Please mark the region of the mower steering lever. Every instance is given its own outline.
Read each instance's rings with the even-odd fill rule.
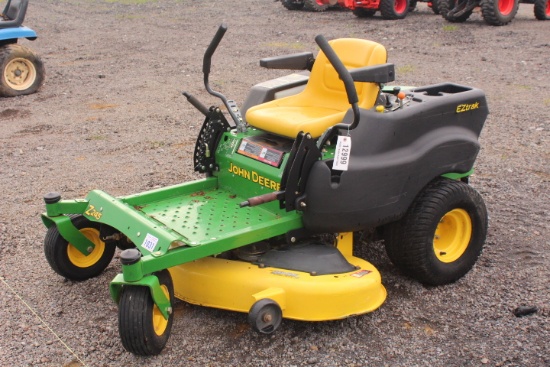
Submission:
[[[211,60],[212,56],[222,39],[224,35],[227,30],[227,26],[225,24],[221,24],[206,51],[203,60],[203,74],[209,74],[211,66]]]
[[[227,26],[225,24],[221,24],[218,29],[215,35],[210,44],[205,52],[203,60],[203,64],[204,82],[205,88],[209,94],[219,98],[225,106],[228,112],[236,124],[238,132],[242,132],[246,131],[246,125],[241,116],[235,112],[235,106],[231,106],[229,102],[226,97],[222,94],[218,92],[211,89],[209,83],[209,76],[211,65],[211,60],[212,56],[222,39],[224,35],[227,30]]]

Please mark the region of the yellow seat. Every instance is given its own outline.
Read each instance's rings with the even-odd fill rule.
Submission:
[[[246,121],[252,126],[279,135],[295,138],[300,131],[311,134],[313,138],[319,137],[328,128],[341,122],[346,112],[350,107],[343,82],[322,51],[320,51],[313,66],[308,83],[303,91],[298,94],[264,103],[250,108],[246,114]],[[345,38],[328,42],[348,69],[382,64],[387,61],[387,54],[384,46],[373,41]],[[354,83],[359,97],[358,107],[367,109],[373,107],[379,92],[379,85],[375,83]]]

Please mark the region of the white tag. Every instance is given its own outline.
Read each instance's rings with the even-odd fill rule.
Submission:
[[[333,167],[334,171],[335,170],[347,171],[349,163],[351,150],[351,136],[338,136],[338,138],[336,146]]]
[[[156,246],[158,242],[158,238],[148,233],[145,238],[142,244],[140,245],[144,248],[152,252]]]

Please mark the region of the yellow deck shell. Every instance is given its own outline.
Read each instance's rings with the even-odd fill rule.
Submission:
[[[259,300],[266,298],[276,301],[281,308],[284,318],[307,321],[319,321],[340,319],[374,311],[383,303],[386,297],[386,291],[381,282],[380,274],[374,266],[366,261],[351,255],[351,247],[352,235],[341,236],[338,248],[350,263],[358,269],[348,273],[315,276],[304,272],[268,267],[262,268],[251,263],[212,257],[204,258],[169,269],[173,279],[176,297],[186,302],[198,305],[248,313],[253,304]]]

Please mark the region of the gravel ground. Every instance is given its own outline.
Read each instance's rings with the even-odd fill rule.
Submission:
[[[550,366],[550,257],[550,163],[549,135],[550,127],[549,57],[550,53],[550,23],[535,20],[532,5],[522,4],[515,20],[506,27],[487,26],[477,12],[464,24],[449,24],[422,3],[405,20],[357,19],[347,11],[335,10],[320,14],[286,11],[279,2],[246,0],[235,2],[184,0],[32,0],[25,23],[39,33],[38,41],[25,43],[43,56],[48,78],[39,94],[0,100],[0,183],[4,193],[0,206],[0,366],[238,366]],[[379,268],[389,295],[385,304],[373,313],[339,321],[308,323],[285,320],[277,334],[267,337],[257,336],[246,323],[246,315],[177,303],[175,320],[170,341],[161,355],[144,359],[125,352],[118,337],[117,307],[109,297],[108,284],[121,268],[117,257],[100,277],[80,283],[64,280],[50,269],[41,249],[45,230],[40,220],[45,192],[60,191],[65,198],[84,197],[90,189],[100,188],[113,195],[124,195],[192,179],[191,158],[195,137],[204,118],[181,97],[182,89],[193,93],[207,105],[218,103],[202,90],[202,54],[220,22],[225,21],[230,27],[213,60],[212,86],[241,103],[252,85],[287,72],[259,69],[259,58],[315,49],[314,36],[367,38],[384,44],[397,68],[397,84],[418,86],[448,81],[475,86],[486,91],[491,112],[481,138],[482,148],[471,183],[484,197],[490,212],[490,227],[485,250],[474,269],[456,284],[437,288],[425,287],[397,273],[378,242],[363,248],[360,253]],[[536,314],[515,318],[513,310],[520,306],[537,306]]]

